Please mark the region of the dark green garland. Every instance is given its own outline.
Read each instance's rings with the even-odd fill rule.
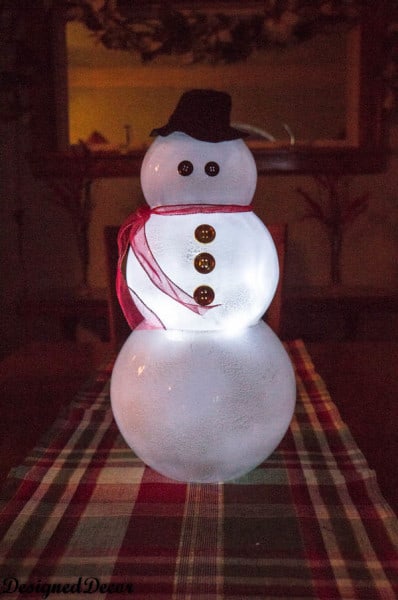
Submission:
[[[102,5],[94,0],[66,0],[69,19],[81,21],[106,48],[138,53],[143,62],[151,61],[160,55],[178,55],[186,62],[231,63],[244,60],[256,50],[299,43],[337,24],[349,25],[356,21],[360,7],[359,0],[295,0],[271,0],[253,4],[253,11],[245,15],[235,7],[244,8],[244,3],[219,1],[220,11],[202,9],[199,2],[154,2],[131,0],[105,0]]]

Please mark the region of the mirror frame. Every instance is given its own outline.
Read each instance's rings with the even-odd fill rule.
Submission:
[[[386,54],[387,16],[386,3],[382,2],[374,6],[374,3],[363,3],[360,17],[358,43],[353,64],[355,80],[350,82],[353,95],[347,116],[347,126],[354,131],[357,143],[346,142],[340,145],[334,145],[332,140],[324,145],[307,146],[303,145],[279,149],[275,147],[271,152],[266,149],[258,149],[255,154],[259,172],[319,173],[324,172],[353,173],[353,174],[379,172],[387,168],[387,155],[386,112],[384,108],[385,92],[385,84],[384,75],[387,58]]]
[[[360,10],[359,32],[353,66],[355,77],[350,83],[352,94],[350,109],[347,118],[347,124],[354,133],[355,143],[327,140],[312,145],[298,144],[283,146],[267,142],[254,144],[250,146],[256,161],[259,174],[296,174],[337,172],[342,173],[369,173],[384,171],[387,165],[386,120],[383,107],[385,91],[384,73],[386,62],[385,44],[387,19],[386,2],[376,3],[364,3]],[[49,41],[49,70],[47,76],[47,85],[42,86],[48,100],[44,101],[44,92],[36,94],[34,100],[36,120],[32,123],[34,144],[32,156],[34,170],[37,175],[69,175],[80,170],[76,153],[69,144],[66,35],[66,22],[65,11],[58,6],[52,12],[51,19],[46,18]],[[145,150],[134,150],[126,154],[108,155],[97,153],[91,157],[92,177],[109,177],[138,175]]]

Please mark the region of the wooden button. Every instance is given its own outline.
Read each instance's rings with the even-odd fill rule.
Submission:
[[[206,224],[203,224],[198,226],[195,230],[195,236],[196,240],[202,243],[209,243],[211,242],[215,239],[216,233],[215,229],[210,225]]]
[[[194,292],[194,298],[198,305],[205,306],[211,304],[215,298],[215,294],[212,288],[208,286],[199,286]]]
[[[194,262],[195,269],[199,272],[204,274],[209,273],[214,269],[216,263],[215,259],[211,254],[207,253],[200,253],[195,257]]]

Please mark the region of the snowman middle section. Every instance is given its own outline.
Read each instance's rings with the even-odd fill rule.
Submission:
[[[140,328],[157,328],[199,331],[210,330],[228,330],[246,327],[257,323],[268,307],[275,292],[279,275],[277,254],[271,235],[260,219],[251,210],[244,212],[177,214],[152,214],[145,224],[145,235],[148,248],[162,273],[185,296],[180,301],[169,295],[147,273],[131,248],[128,253],[126,269],[126,281],[134,302],[145,319]],[[192,310],[192,306],[204,307],[198,311]],[[184,301],[189,295],[191,302]]]

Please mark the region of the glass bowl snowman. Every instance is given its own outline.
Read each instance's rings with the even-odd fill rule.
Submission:
[[[141,185],[148,206],[131,215],[119,231],[119,265],[117,283],[118,297],[127,320],[133,330],[118,354],[111,380],[111,401],[115,420],[124,439],[142,461],[166,477],[187,482],[220,482],[237,478],[259,465],[274,451],[288,428],[295,406],[295,380],[291,363],[279,339],[261,318],[273,298],[279,277],[276,249],[268,230],[252,210],[251,202],[255,191],[257,175],[254,159],[238,130],[230,126],[231,99],[227,93],[210,90],[192,90],[183,94],[167,124],[151,132],[156,138],[145,155],[141,170]]]

